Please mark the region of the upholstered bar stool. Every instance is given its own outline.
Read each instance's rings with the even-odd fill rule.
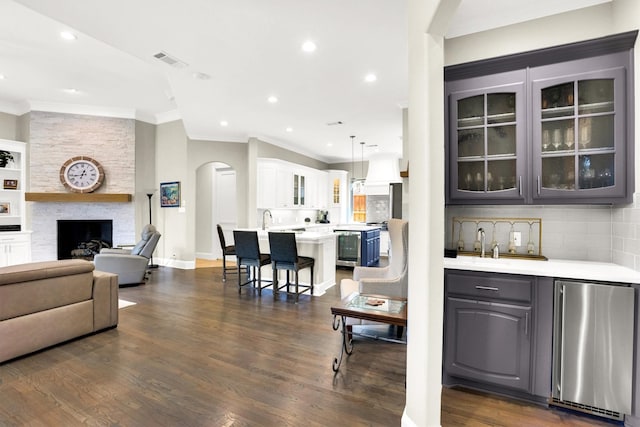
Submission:
[[[273,282],[274,298],[276,297],[279,290],[286,287],[287,294],[294,294],[296,303],[298,302],[300,294],[308,290],[312,296],[314,283],[313,278],[313,273],[315,261],[312,257],[299,256],[297,252],[297,246],[295,238],[295,233],[285,232],[268,232],[271,260],[273,272]],[[310,268],[310,285],[299,285],[299,271],[305,268]],[[286,270],[286,284],[281,287],[278,284],[278,270]],[[290,271],[293,271],[295,275],[295,292],[290,292]]]
[[[240,294],[242,286],[249,284],[253,284],[254,288],[258,288],[258,294],[261,295],[261,290],[271,284],[271,281],[263,281],[261,278],[261,267],[271,263],[271,259],[269,254],[260,254],[257,231],[246,231],[234,230],[235,249],[237,261],[238,287],[238,291]],[[251,267],[253,271],[246,282],[242,284],[241,275],[242,266]]]

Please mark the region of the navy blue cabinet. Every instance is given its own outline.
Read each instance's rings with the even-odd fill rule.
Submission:
[[[374,266],[379,264],[380,256],[380,229],[374,229],[376,230],[363,231],[361,237],[361,243],[362,247],[361,252],[361,266]]]

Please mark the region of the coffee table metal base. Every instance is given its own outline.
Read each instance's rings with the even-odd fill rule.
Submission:
[[[379,336],[367,334],[357,333],[349,329],[346,320],[347,317],[383,323],[402,327],[406,327],[407,322],[406,307],[406,299],[394,299],[383,296],[373,296],[361,295],[355,293],[342,300],[340,306],[335,307],[331,307],[331,311],[334,316],[332,326],[334,330],[341,329],[342,339],[341,349],[339,356],[334,358],[332,368],[336,374],[339,370],[345,353],[351,356],[353,349],[352,335],[356,335],[376,339],[400,343],[406,343],[405,341],[397,340]],[[386,312],[381,311],[378,306],[383,306]],[[376,304],[370,307],[369,304]]]
[[[346,321],[346,317],[342,316],[334,315],[333,324],[333,331],[338,330],[342,324],[341,332],[342,336],[342,343],[340,352],[339,357],[335,357],[333,361],[332,367],[333,371],[337,373],[339,370],[344,354],[351,355],[353,350],[353,343],[347,328]]]

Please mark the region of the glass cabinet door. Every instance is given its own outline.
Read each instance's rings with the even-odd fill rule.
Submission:
[[[624,70],[620,68],[568,77],[533,82],[533,107],[534,117],[533,142],[536,188],[533,195],[534,199],[548,198],[622,196],[625,190],[624,177],[618,183],[615,175],[617,170],[624,170],[624,155]]]
[[[523,199],[522,186],[523,165],[525,161],[524,138],[524,95],[522,83],[481,90],[452,93],[450,97],[450,126],[449,130],[450,146],[450,198],[464,200]]]

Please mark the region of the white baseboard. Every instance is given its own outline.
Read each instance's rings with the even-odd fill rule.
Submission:
[[[195,269],[195,261],[188,261],[173,259],[158,258],[154,258],[154,262],[162,266],[174,268],[185,269]]]

